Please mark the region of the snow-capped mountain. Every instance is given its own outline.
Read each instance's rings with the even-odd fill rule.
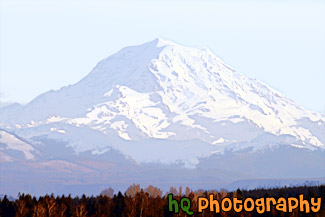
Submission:
[[[213,54],[210,50],[186,47],[159,38],[145,44],[124,48],[115,54],[99,62],[93,70],[76,84],[64,87],[59,90],[46,92],[24,106],[12,105],[0,109],[0,128],[7,131],[1,131],[1,141],[9,137],[6,133],[11,132],[25,139],[28,144],[33,144],[41,155],[40,147],[46,147],[47,141],[59,141],[76,153],[92,153],[95,157],[113,150],[118,151],[127,158],[139,163],[146,163],[150,162],[171,164],[180,163],[190,168],[199,167],[202,159],[211,159],[225,156],[229,152],[266,153],[279,148],[299,149],[299,156],[316,151],[324,157],[325,143],[325,116],[308,111],[299,105],[261,82],[246,77],[233,69]],[[33,150],[24,145],[24,155]],[[314,163],[322,165],[322,172],[324,168],[323,161]],[[7,145],[7,148],[18,147]]]

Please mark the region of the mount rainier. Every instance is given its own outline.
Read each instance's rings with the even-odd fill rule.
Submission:
[[[185,184],[196,187],[206,187],[221,186],[239,179],[252,178],[318,178],[325,175],[325,116],[305,109],[277,91],[254,79],[247,78],[227,65],[209,50],[187,47],[159,38],[141,45],[126,47],[115,54],[100,61],[90,73],[76,84],[42,94],[26,105],[13,104],[0,109],[0,147],[2,188],[11,193],[17,190],[33,191],[31,187],[26,189],[26,183],[31,186],[40,184],[31,177],[41,177],[50,184],[41,188],[40,192],[49,191],[64,192],[65,179],[70,185],[85,184],[94,186],[109,185],[121,187],[130,182],[149,183],[154,180],[162,185]],[[158,171],[164,171],[168,181],[162,179]],[[23,182],[15,179],[28,177]]]

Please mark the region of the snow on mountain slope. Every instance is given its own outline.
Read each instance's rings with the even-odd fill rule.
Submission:
[[[17,158],[17,154],[21,153],[22,151],[23,157],[21,158],[29,160],[33,160],[35,159],[35,155],[33,154],[34,148],[34,147],[27,143],[28,142],[23,141],[16,136],[5,131],[1,130],[0,131],[0,150],[1,162],[12,161],[13,161]]]
[[[245,143],[242,148],[258,145],[251,142],[254,138],[270,134],[278,136],[291,134],[298,142],[300,147],[290,142],[286,144],[297,148],[318,149],[325,150],[325,116],[308,111],[286,97],[259,81],[247,78],[227,65],[207,49],[185,47],[162,39],[155,40],[138,46],[127,47],[100,62],[87,76],[75,84],[56,91],[50,91],[39,96],[25,106],[0,109],[0,127],[8,129],[27,138],[43,135],[67,141],[77,152],[91,150],[95,153],[101,153],[113,148],[140,161],[157,159],[164,162],[191,159],[194,165],[198,158],[215,153],[219,153],[234,144],[237,150],[241,148],[241,143]],[[186,155],[177,141],[200,141],[205,144],[191,149],[193,153]],[[150,149],[147,145],[141,146],[141,142],[149,139],[169,141],[169,145]],[[171,152],[162,153],[165,148],[173,145],[181,150],[174,155],[170,155]],[[153,158],[144,157],[144,150],[151,150]],[[266,148],[268,143],[264,142]]]

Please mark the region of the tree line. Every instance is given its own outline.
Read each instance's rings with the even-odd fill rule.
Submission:
[[[320,217],[325,216],[324,199],[325,201],[325,185],[317,186],[285,187],[281,188],[246,190],[238,190],[233,192],[229,192],[225,190],[216,191],[206,190],[198,190],[194,191],[187,187],[183,189],[182,187],[177,188],[171,187],[169,191],[164,194],[162,190],[151,185],[143,189],[138,184],[132,184],[124,193],[120,192],[115,194],[112,188],[104,189],[99,196],[90,196],[82,195],[81,197],[62,196],[47,195],[39,197],[32,196],[28,194],[19,194],[18,200],[10,201],[6,196],[0,200],[0,217],[55,217],[59,216],[64,217],[138,217],[187,216],[185,212],[174,213],[169,211],[167,195],[172,193],[175,199],[180,200],[182,196],[189,198],[191,202],[191,209],[193,212],[193,216],[203,216],[208,217],[213,216],[228,217],[253,217],[257,216],[268,217],[275,217],[279,216],[284,217],[312,217],[310,216]],[[212,192],[219,201],[226,197],[231,198],[235,197],[243,199],[248,197],[257,199],[263,197],[272,197],[277,198],[282,197],[286,198],[291,197],[297,197],[302,193],[306,199],[315,198],[321,198],[321,208],[319,212],[302,213],[297,209],[290,213],[279,212],[273,207],[270,212],[266,212],[262,214],[255,212],[247,212],[245,211],[237,213],[233,211],[217,213],[210,212],[209,210],[205,210],[201,213],[197,212],[198,205],[196,200],[200,197],[208,197]]]

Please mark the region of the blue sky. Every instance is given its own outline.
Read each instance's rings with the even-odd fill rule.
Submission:
[[[38,95],[51,89],[58,89],[63,86],[75,83],[92,70],[98,61],[114,53],[125,46],[144,43],[158,37],[174,41],[180,44],[197,47],[207,47],[232,67],[247,76],[264,82],[310,110],[324,112],[325,104],[325,1],[248,1],[176,0],[172,1],[166,0],[111,1],[97,0],[0,0],[0,101],[14,101],[26,103]]]

